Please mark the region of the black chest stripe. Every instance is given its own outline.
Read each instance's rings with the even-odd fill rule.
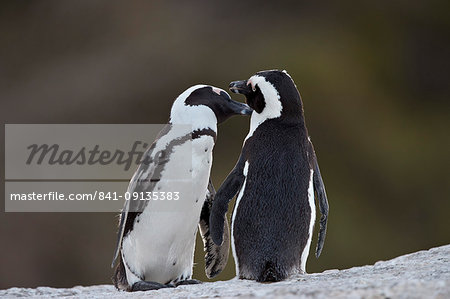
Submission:
[[[217,135],[215,131],[209,128],[204,128],[206,129],[197,130],[193,131],[192,134],[192,139],[196,139],[201,137],[202,136],[209,136],[213,137],[215,143]]]

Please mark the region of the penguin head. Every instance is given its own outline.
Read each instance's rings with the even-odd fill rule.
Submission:
[[[214,122],[214,125],[222,122],[234,115],[251,115],[252,110],[248,105],[232,100],[227,92],[217,87],[206,85],[196,85],[189,88],[180,95],[175,101],[171,110],[171,123],[181,123],[190,124],[203,122],[204,126],[208,126],[208,123]]]
[[[293,80],[286,71],[272,70],[258,72],[247,80],[237,81],[231,82],[229,87],[232,92],[243,94],[246,98],[247,104],[258,114],[266,118],[289,118],[298,119],[302,114],[303,109],[300,95]]]

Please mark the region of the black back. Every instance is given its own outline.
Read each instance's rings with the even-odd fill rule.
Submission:
[[[308,201],[308,192],[310,173],[306,130],[299,125],[285,124],[282,119],[265,120],[246,142],[243,151],[244,156],[249,165],[244,194],[241,199],[235,217],[234,230],[236,255],[243,261],[242,266],[256,267],[253,269],[243,269],[243,272],[262,273],[267,263],[272,263],[271,267],[275,267],[278,276],[288,275],[290,270],[299,266],[301,253],[307,242],[309,230],[311,211]]]

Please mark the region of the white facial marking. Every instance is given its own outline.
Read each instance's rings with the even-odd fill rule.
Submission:
[[[251,81],[251,77],[247,82],[247,87],[250,83],[253,92],[257,91],[256,90],[256,88],[255,84]]]
[[[254,132],[258,126],[266,120],[269,119],[280,117],[283,108],[280,100],[280,96],[278,92],[274,86],[263,77],[258,75],[253,75],[248,81],[248,83],[252,84],[252,87],[257,85],[261,91],[264,97],[265,103],[265,107],[261,113],[253,112],[251,117],[250,130],[245,140],[251,137]]]
[[[232,217],[231,232],[231,241],[232,251],[235,262],[236,275],[238,278],[239,274],[239,269],[238,256],[237,258],[234,242],[234,237],[233,232],[234,234],[234,223],[238,207],[241,199],[245,191],[247,177],[249,165],[248,161],[246,161],[244,167],[243,171],[243,175],[245,176],[244,182],[236,200],[235,206]]]
[[[220,95],[221,91],[222,91],[224,90],[214,87],[212,87],[213,92],[214,92],[219,95]]]
[[[308,200],[311,211],[311,215],[309,229],[309,233],[307,242],[305,247],[301,255],[301,271],[306,274],[306,263],[309,253],[312,237],[313,231],[316,215],[314,200],[313,176],[314,171],[311,168],[310,175],[309,185],[308,192]]]
[[[177,97],[172,106],[171,111],[170,118],[170,122],[175,125],[192,125],[192,131],[199,129],[210,128],[216,132],[217,132],[217,119],[214,112],[208,107],[203,105],[190,106],[185,103],[186,100],[195,90],[209,86],[207,85],[196,85],[189,88]],[[215,93],[214,89],[222,91],[220,88],[211,87]]]

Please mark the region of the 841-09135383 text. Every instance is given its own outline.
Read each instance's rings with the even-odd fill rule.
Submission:
[[[46,193],[38,193],[34,192],[28,193],[10,193],[10,201],[93,201],[97,200],[102,201],[107,200],[105,201],[111,200],[115,201],[124,199],[127,200],[160,201],[168,200],[169,201],[173,200],[175,201],[180,199],[180,192],[126,192],[122,194],[118,192],[112,192],[96,191],[92,193],[71,193],[67,194],[60,192],[55,192],[51,191]]]

